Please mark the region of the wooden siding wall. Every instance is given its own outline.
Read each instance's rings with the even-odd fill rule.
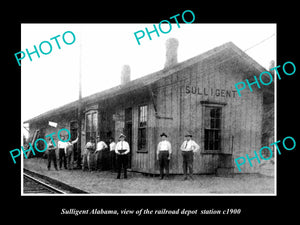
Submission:
[[[156,88],[157,96],[157,111],[160,116],[171,117],[174,119],[157,119],[158,132],[155,133],[157,137],[162,131],[167,133],[173,149],[173,156],[170,162],[170,169],[171,173],[182,173],[182,159],[180,147],[184,139],[184,135],[188,132],[193,133],[193,138],[200,146],[200,151],[196,154],[196,158],[194,162],[194,169],[195,173],[214,173],[220,164],[219,154],[209,152],[204,150],[203,106],[200,101],[206,101],[216,103],[220,103],[222,107],[221,130],[221,153],[229,153],[233,152],[233,159],[246,154],[250,156],[254,156],[253,150],[259,150],[261,146],[262,103],[262,92],[255,90],[253,92],[247,91],[243,91],[243,96],[241,97],[235,92],[235,98],[231,91],[231,97],[215,96],[216,89],[232,91],[236,90],[234,84],[240,81],[236,79],[241,71],[236,71],[225,64],[217,66],[212,63],[199,64],[186,68],[172,75],[161,80]],[[257,168],[258,163],[252,160],[254,167],[245,164],[243,168],[243,172],[255,172]],[[201,94],[186,93],[186,86],[199,88]],[[238,172],[235,165],[232,160],[232,164],[235,168],[235,172]],[[204,95],[204,88],[207,95]]]
[[[158,116],[157,121],[156,144],[155,142],[156,146],[160,140],[160,133],[165,132],[168,136],[168,138],[171,143],[172,147],[172,154],[170,162],[170,173],[179,173],[181,170],[181,156],[178,147],[181,141],[178,137],[180,137],[180,117],[181,113],[180,109],[181,87],[182,81],[179,80],[177,73],[164,79],[160,82],[155,90],[157,97],[156,99]],[[155,164],[156,171],[158,174],[159,170],[158,163]]]
[[[196,155],[194,163],[194,172],[203,174],[214,173],[221,164],[220,159],[220,154],[204,151],[204,120],[203,116],[204,110],[203,101],[218,103],[222,106],[221,145],[221,154],[233,152],[233,159],[241,156],[246,157],[246,153],[251,157],[255,156],[253,151],[258,151],[261,147],[263,103],[262,92],[256,89],[251,92],[247,89],[243,90],[241,97],[235,92],[235,98],[231,91],[231,97],[215,96],[216,89],[222,90],[235,91],[235,83],[242,81],[245,70],[241,71],[238,66],[226,62],[215,65],[216,59],[212,61],[204,60],[204,61],[185,68],[153,84],[150,89],[144,89],[119,97],[108,103],[98,102],[99,127],[98,131],[104,135],[107,130],[111,130],[117,142],[120,133],[124,133],[125,109],[132,107],[132,144],[131,148],[132,166],[133,171],[149,173],[159,173],[158,162],[156,156],[156,147],[160,139],[159,135],[163,132],[167,133],[172,146],[173,152],[170,164],[170,173],[182,174],[182,158],[180,147],[184,139],[184,135],[188,132],[193,133],[193,138],[200,146],[200,150]],[[76,111],[71,113],[53,116],[49,120],[58,123],[59,127],[55,129],[47,125],[48,121],[30,124],[31,131],[44,127],[44,135],[57,131],[62,128],[70,128],[70,122],[76,119]],[[140,105],[148,105],[147,137],[147,152],[138,152],[138,110]],[[248,163],[243,165],[242,172],[256,172],[259,165],[255,159],[251,161],[255,167],[250,167]],[[82,154],[85,146],[85,136],[83,132],[81,143]],[[82,132],[85,131],[85,113],[82,118]],[[188,85],[191,92],[193,86],[197,93],[185,93]],[[232,164],[235,172],[239,173],[235,165],[232,159]],[[152,89],[154,96],[152,100],[150,93]],[[113,118],[113,114],[118,116]]]
[[[132,136],[133,134],[132,155],[132,170],[141,172],[150,173],[154,173],[154,165],[156,146],[154,143],[153,138],[154,138],[153,134],[155,133],[155,115],[152,103],[148,101],[143,103],[144,106],[144,104],[148,106],[148,117],[147,124],[148,124],[146,133],[147,137],[146,148],[146,152],[139,152],[138,149],[138,115],[139,105],[133,107],[133,130]]]
[[[109,142],[109,138],[114,138],[115,136],[115,126],[114,121],[112,117],[114,111],[111,111],[110,108],[106,108],[106,105],[103,105],[101,104],[98,114],[98,132],[102,141],[104,141]]]

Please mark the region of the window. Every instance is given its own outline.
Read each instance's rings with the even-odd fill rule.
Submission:
[[[93,111],[86,114],[86,143],[92,139],[90,138],[96,138],[97,130],[97,125],[98,121],[97,114],[98,116],[97,112]]]
[[[205,106],[204,119],[204,146],[205,150],[221,150],[221,107],[209,106]]]
[[[147,118],[147,106],[145,105],[139,107],[138,125],[138,150],[146,150],[146,136]]]

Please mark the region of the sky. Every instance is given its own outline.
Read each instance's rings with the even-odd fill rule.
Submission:
[[[52,52],[46,56],[40,53],[40,59],[35,53],[31,55],[32,61],[26,56],[21,62],[21,118],[22,122],[50,110],[64,105],[78,99],[79,94],[79,73],[82,77],[82,93],[83,97],[111,88],[120,84],[122,65],[129,65],[131,69],[131,81],[157,71],[163,69],[165,61],[165,43],[168,38],[177,38],[179,42],[178,51],[178,62],[184,61],[230,41],[242,50],[250,49],[245,52],[267,70],[271,60],[276,60],[276,24],[186,24],[182,22],[179,27],[172,23],[172,29],[168,34],[159,33],[159,38],[155,33],[151,33],[152,41],[146,36],[140,40],[141,46],[137,43],[134,33],[140,30],[145,31],[146,26],[151,32],[154,24],[43,24],[21,24],[21,51],[34,52],[34,44],[38,49],[41,42],[48,41],[52,44]],[[62,36],[67,31],[72,31],[75,36],[75,43],[68,45],[63,42]],[[56,41],[49,39],[59,35],[58,39],[61,49],[57,47]],[[68,32],[65,36],[67,42],[72,42],[72,37]],[[50,50],[47,44],[43,44],[42,49],[46,52]],[[168,30],[168,27],[162,27],[163,30]]]

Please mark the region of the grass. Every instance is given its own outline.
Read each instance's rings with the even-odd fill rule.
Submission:
[[[128,173],[128,179],[116,179],[116,173],[108,171],[96,172],[90,172],[79,170],[63,170],[55,171],[52,167],[52,170],[48,171],[46,166],[47,160],[39,158],[33,158],[29,159],[24,159],[24,167],[35,172],[42,174],[93,194],[274,194],[274,177],[266,176],[258,174],[239,174],[229,178],[223,177],[217,177],[214,175],[194,175],[194,180],[188,180],[184,181],[182,175],[174,175],[166,180],[161,180],[157,177],[145,176],[139,173],[131,172]]]

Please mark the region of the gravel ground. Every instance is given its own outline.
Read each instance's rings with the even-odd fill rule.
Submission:
[[[29,159],[24,159],[24,168],[50,177],[63,182],[69,185],[93,194],[274,194],[274,177],[257,174],[240,174],[230,178],[224,177],[217,177],[213,175],[194,175],[194,180],[189,180],[183,181],[183,175],[173,175],[167,180],[159,180],[159,177],[146,176],[142,174],[133,172],[128,172],[128,179],[116,179],[116,173],[108,171],[96,172],[90,172],[79,170],[61,170],[57,171],[52,167],[50,171],[48,171],[46,165],[48,160],[40,158],[33,158]]]

